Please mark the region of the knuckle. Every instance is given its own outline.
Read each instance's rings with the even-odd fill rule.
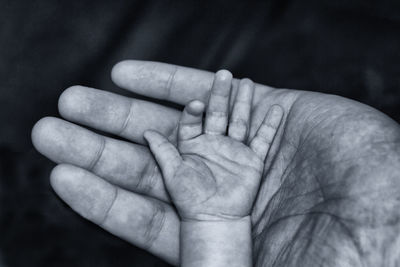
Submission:
[[[265,132],[260,132],[258,135],[261,140],[265,143],[270,143],[273,139],[275,135],[275,132],[273,131],[263,131]]]
[[[223,111],[210,110],[207,114],[208,117],[219,118],[226,118],[227,116],[227,112]]]
[[[233,117],[230,122],[230,126],[231,125],[235,127],[243,128],[247,128],[247,120],[243,118],[239,117]]]
[[[234,122],[229,125],[229,127],[228,132],[230,136],[235,137],[244,137],[247,133],[247,126],[245,123],[241,122]]]
[[[96,167],[96,166],[100,160],[104,153],[106,145],[107,142],[105,137],[104,136],[100,136],[100,142],[99,147],[96,153],[93,158],[93,159],[89,165],[88,168],[89,171],[93,171]]]
[[[151,249],[155,241],[159,235],[161,231],[164,226],[166,217],[166,213],[165,208],[161,203],[156,203],[155,201],[153,202],[154,206],[152,212],[146,225],[146,229],[144,233],[144,248],[147,250]]]
[[[149,159],[141,174],[139,177],[135,187],[137,191],[142,193],[143,194],[148,194],[155,185],[157,182],[159,171],[158,167],[155,163],[153,159]]]
[[[116,203],[120,192],[118,188],[116,187],[115,186],[115,191],[113,199],[111,200],[109,205],[107,209],[105,211],[103,215],[98,224],[98,225],[103,226],[106,222],[115,204]]]

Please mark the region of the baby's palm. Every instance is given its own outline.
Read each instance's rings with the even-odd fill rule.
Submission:
[[[165,137],[154,131],[149,131],[144,134],[162,172],[166,187],[182,219],[191,220],[206,220],[235,219],[250,215],[252,205],[257,194],[264,167],[264,162],[283,115],[282,109],[278,106],[273,106],[267,114],[257,132],[247,146],[244,142],[247,138],[253,89],[252,83],[245,80],[239,87],[236,101],[231,116],[228,116],[229,99],[231,82],[224,72],[218,72],[214,83],[208,105],[203,130],[203,120],[204,104],[199,101],[192,101],[186,106],[179,123],[178,136],[178,149]],[[224,135],[228,128],[228,136]],[[231,118],[228,127],[228,117]]]
[[[203,134],[193,139],[181,142],[179,148],[182,157],[182,161],[170,181],[169,191],[182,217],[189,219],[212,219],[217,215],[216,219],[221,218],[233,218],[245,216],[249,214],[258,189],[264,165],[262,160],[248,146],[229,137],[218,135]]]

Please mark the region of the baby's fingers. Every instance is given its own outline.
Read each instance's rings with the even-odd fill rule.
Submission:
[[[206,113],[204,131],[206,134],[219,135],[223,135],[226,133],[228,122],[228,112],[232,81],[232,74],[228,71],[224,70],[220,70],[215,74],[215,78],[212,86],[208,103]]]
[[[228,132],[229,136],[237,140],[237,141],[244,142],[247,136],[250,118],[251,108],[253,96],[254,88],[254,84],[251,80],[247,79],[242,79],[239,84],[239,86],[237,94],[230,119]]]
[[[157,162],[160,167],[164,177],[168,178],[173,177],[176,170],[182,162],[182,159],[178,151],[174,145],[169,142],[167,138],[155,131],[149,130],[144,133],[144,137],[149,144],[150,149],[154,156]]]
[[[283,109],[278,105],[273,105],[267,113],[264,119],[255,136],[250,143],[250,148],[264,161],[268,153],[275,136],[280,124],[283,117]]]
[[[203,114],[205,106],[203,102],[197,100],[193,100],[187,105],[182,113],[179,124],[178,136],[178,140],[181,141],[188,140],[196,137],[202,134],[202,124]]]

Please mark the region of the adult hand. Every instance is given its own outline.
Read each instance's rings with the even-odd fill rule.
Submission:
[[[400,130],[398,124],[383,114],[363,104],[336,96],[302,91],[278,89],[256,84],[252,106],[250,137],[254,135],[270,107],[276,103],[284,109],[285,117],[271,147],[261,187],[252,212],[254,255],[256,266],[318,266],[322,265],[355,266],[395,266],[398,262],[400,202],[398,195],[400,191]],[[78,213],[116,235],[155,254],[174,265],[179,264],[179,219],[168,201],[159,170],[144,143],[143,132],[152,129],[174,138],[180,111],[154,103],[124,97],[90,88],[76,86],[68,89],[60,96],[59,111],[65,119],[122,137],[137,144],[103,136],[66,121],[55,118],[44,118],[35,125],[32,134],[33,143],[40,152],[59,164],[52,172],[51,182],[56,192]],[[113,81],[121,87],[145,96],[169,101],[184,105],[193,99],[206,100],[214,78],[213,73],[155,62],[123,61],[115,66],[112,73]],[[234,95],[239,81],[234,80]]]

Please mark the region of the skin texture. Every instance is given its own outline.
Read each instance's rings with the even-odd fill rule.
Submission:
[[[283,115],[282,109],[278,106],[273,106],[267,114],[253,139],[247,141],[248,122],[254,86],[249,80],[240,84],[233,106],[232,116],[229,116],[229,109],[232,75],[227,71],[223,70],[216,73],[211,91],[204,123],[203,116],[205,106],[202,102],[195,100],[186,105],[179,122],[177,147],[168,140],[168,138],[155,131],[146,131],[144,135],[161,171],[166,188],[181,219],[180,244],[181,248],[180,253],[181,266],[234,266],[243,267],[252,265],[251,223],[250,218],[251,208],[258,191],[264,167],[264,162]]]
[[[396,266],[400,264],[399,252],[400,184],[400,130],[398,124],[377,110],[357,102],[336,96],[296,90],[277,89],[255,83],[249,137],[253,137],[271,105],[280,105],[284,111],[282,124],[271,146],[260,188],[252,212],[254,265],[259,266]],[[60,114],[68,120],[124,137],[135,144],[101,136],[74,124],[55,118],[44,118],[37,123],[32,132],[33,144],[41,153],[60,164],[52,171],[51,182],[56,192],[78,213],[124,239],[153,253],[173,264],[179,264],[179,220],[168,202],[160,174],[150,153],[144,146],[143,133],[147,130],[155,130],[176,140],[176,130],[180,112],[160,105],[128,98],[89,88],[77,86],[66,90],[60,98],[59,105]],[[137,61],[123,61],[114,67],[112,75],[114,82],[121,87],[149,97],[171,101],[184,105],[193,99],[206,100],[213,81],[212,73],[160,63]],[[234,80],[233,96],[240,81]]]
[[[234,104],[232,113],[237,116],[231,116],[229,125],[229,109],[232,75],[228,71],[222,70],[216,73],[211,91],[203,127],[203,114],[205,106],[202,102],[195,100],[191,102],[185,107],[179,122],[177,147],[169,141],[167,137],[155,131],[146,131],[144,137],[148,142],[152,153],[161,169],[166,188],[182,220],[189,221],[237,220],[250,215],[251,208],[258,191],[264,167],[264,162],[283,115],[282,109],[278,106],[273,106],[266,115],[254,138],[247,140],[246,136],[250,114],[250,109],[254,86],[251,81],[240,84]],[[248,140],[248,145],[242,143]]]

